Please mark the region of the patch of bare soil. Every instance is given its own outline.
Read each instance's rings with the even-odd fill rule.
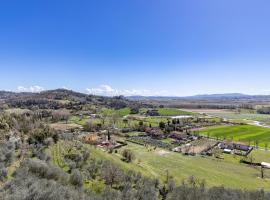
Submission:
[[[155,152],[155,153],[161,156],[163,156],[171,153],[168,151],[162,150],[158,150],[156,151]]]

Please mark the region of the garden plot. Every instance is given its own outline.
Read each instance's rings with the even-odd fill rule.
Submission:
[[[199,139],[185,145],[178,147],[175,148],[174,151],[179,152],[186,154],[190,154],[194,155],[195,154],[199,154],[207,151],[213,147],[217,144],[217,141],[212,139],[202,138],[203,139]]]
[[[129,141],[137,144],[144,145],[149,145],[162,148],[168,149],[172,149],[173,147],[173,145],[169,143],[164,142],[160,140],[151,138],[152,137],[147,136],[145,137],[135,136],[133,137],[129,137],[127,141]]]

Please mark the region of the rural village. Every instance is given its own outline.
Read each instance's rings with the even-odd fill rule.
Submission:
[[[96,0],[7,0],[0,3],[0,200],[270,200],[270,25],[270,0],[135,0]]]
[[[268,148],[268,140],[270,115],[258,113],[265,111],[265,107],[255,110],[252,105],[237,108],[209,103],[209,107],[214,106],[218,108],[188,108],[191,105],[171,106],[164,102],[153,102],[133,100],[122,97],[106,97],[92,96],[61,89],[36,94],[29,96],[13,97],[13,93],[7,93],[9,101],[3,100],[1,110],[1,157],[3,164],[1,168],[1,185],[20,178],[20,174],[25,170],[32,170],[33,175],[42,169],[44,174],[38,176],[49,176],[45,173],[61,173],[69,181],[65,183],[81,188],[92,195],[110,195],[116,191],[123,191],[121,181],[132,172],[132,176],[139,177],[143,184],[153,184],[148,188],[141,188],[135,185],[130,190],[138,190],[133,195],[142,195],[142,191],[147,189],[150,196],[141,197],[148,199],[153,195],[157,195],[164,199],[175,193],[169,189],[177,184],[196,184],[195,191],[206,184],[210,186],[220,186],[225,188],[254,189],[263,188],[267,191],[270,180],[270,152]],[[45,170],[57,170],[50,172]]]

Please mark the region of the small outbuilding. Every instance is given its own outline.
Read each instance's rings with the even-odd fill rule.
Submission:
[[[270,163],[264,162],[262,162],[261,165],[264,169],[265,168],[270,169]]]

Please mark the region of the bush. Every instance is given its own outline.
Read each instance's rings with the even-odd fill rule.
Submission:
[[[0,163],[0,181],[4,181],[7,177],[7,171],[4,165]]]
[[[134,154],[131,150],[127,149],[126,149],[122,152],[123,160],[129,163],[130,162],[135,159],[135,155]]]
[[[136,107],[134,106],[130,108],[130,114],[138,114],[139,112],[139,107]]]
[[[101,172],[101,176],[105,182],[105,184],[110,185],[111,187],[115,184],[119,184],[123,177],[123,172],[115,165],[111,162],[109,161],[107,161],[103,163]]]
[[[73,170],[72,171],[72,172],[70,176],[70,183],[75,186],[78,187],[82,187],[83,185],[83,179],[81,175],[79,170],[75,169]]]
[[[1,162],[6,166],[12,163],[14,157],[15,151],[14,153],[15,148],[14,144],[11,142],[5,142],[7,143],[3,143],[1,144],[0,142],[0,164]]]

